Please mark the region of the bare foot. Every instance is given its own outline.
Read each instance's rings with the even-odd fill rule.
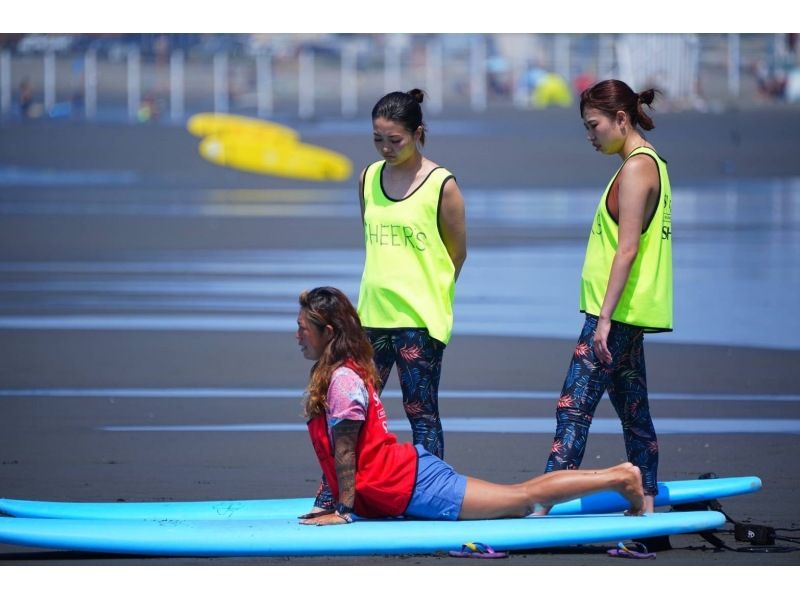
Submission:
[[[619,490],[623,495],[630,502],[631,506],[624,514],[636,516],[646,513],[646,497],[644,496],[640,469],[630,463],[625,463],[620,466],[622,477]]]
[[[654,501],[655,497],[651,495],[644,495],[644,513],[654,513]]]
[[[532,516],[544,516],[548,515],[550,510],[551,510],[553,505],[543,505],[539,503],[536,503],[532,512]]]

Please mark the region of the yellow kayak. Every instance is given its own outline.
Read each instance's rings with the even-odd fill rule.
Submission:
[[[215,164],[245,171],[268,175],[307,180],[323,180],[345,181],[351,176],[352,163],[346,156],[326,148],[300,142],[300,135],[296,130],[278,123],[242,116],[218,113],[200,113],[191,117],[187,123],[187,128],[191,134],[202,138],[199,148],[200,156]]]
[[[272,122],[259,119],[222,113],[200,113],[192,116],[187,123],[187,129],[193,135],[199,137],[231,135],[255,137],[264,137],[278,139],[293,142],[298,142],[300,137],[297,131],[287,126]]]
[[[325,180],[344,181],[350,177],[352,170],[351,161],[343,155],[331,150],[309,144],[299,143],[289,144],[280,142],[272,143],[259,140],[229,136],[210,136],[201,141],[199,149],[201,156],[213,163],[245,171],[283,177],[310,180]]]

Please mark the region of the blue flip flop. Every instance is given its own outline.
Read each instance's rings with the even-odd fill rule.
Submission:
[[[449,551],[449,555],[453,557],[468,558],[492,559],[499,558],[504,558],[508,556],[508,552],[501,552],[495,551],[490,545],[479,542],[470,542],[462,545],[461,550],[453,550]]]
[[[656,559],[656,554],[652,552],[648,552],[646,546],[639,542],[631,542],[627,544],[623,542],[619,542],[616,548],[607,550],[607,552],[610,556],[622,558],[641,559]]]

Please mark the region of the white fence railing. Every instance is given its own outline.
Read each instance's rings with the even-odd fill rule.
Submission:
[[[355,117],[388,90],[422,87],[428,94],[426,109],[434,114],[454,107],[479,112],[498,106],[529,108],[538,73],[556,73],[573,94],[589,81],[613,77],[625,80],[636,89],[654,85],[664,91],[669,104],[676,108],[699,108],[713,101],[723,106],[765,100],[757,75],[779,55],[786,57],[781,36],[764,34],[618,34],[519,34],[455,36],[446,34],[427,36],[383,36],[380,47],[342,39],[335,52],[320,52],[312,47],[298,46],[296,53],[271,52],[268,46],[252,56],[220,51],[210,57],[196,57],[176,48],[164,59],[149,59],[134,44],[121,54],[101,55],[93,48],[79,55],[49,51],[43,54],[23,54],[0,51],[0,117],[13,118],[37,102],[40,115],[81,117],[86,119],[123,118],[133,121],[159,118],[179,121],[195,111],[237,112],[270,118],[279,115],[309,119],[321,116]]]

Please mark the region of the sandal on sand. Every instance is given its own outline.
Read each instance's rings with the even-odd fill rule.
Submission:
[[[485,559],[504,558],[508,556],[508,552],[497,552],[489,545],[479,542],[470,542],[462,545],[461,550],[453,550],[449,551],[449,555],[453,557],[481,558]]]
[[[611,549],[607,551],[610,556],[623,558],[642,559],[656,559],[656,554],[652,552],[648,552],[646,546],[639,542],[631,542],[627,544],[619,541],[617,548]]]

